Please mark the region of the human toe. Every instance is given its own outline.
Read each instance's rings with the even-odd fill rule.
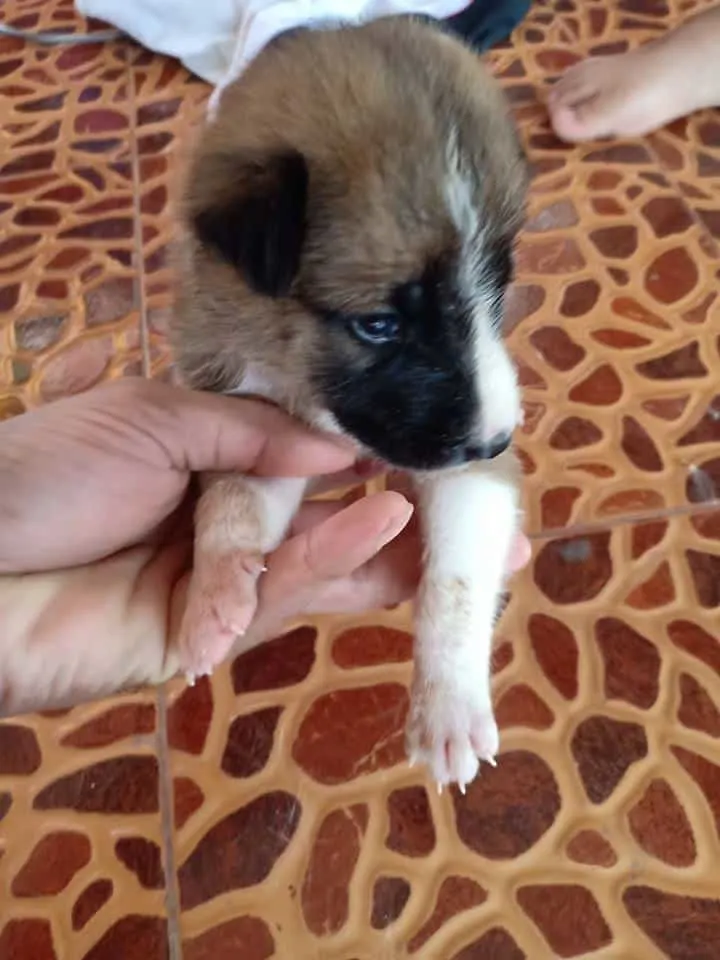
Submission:
[[[557,136],[562,140],[570,143],[574,143],[596,138],[599,134],[595,131],[598,126],[590,104],[581,104],[577,106],[567,106],[563,105],[551,108],[550,113],[551,124]]]
[[[596,94],[599,88],[596,67],[596,61],[591,59],[571,67],[562,76],[551,88],[548,97],[549,103],[559,106],[564,105],[574,105]]]

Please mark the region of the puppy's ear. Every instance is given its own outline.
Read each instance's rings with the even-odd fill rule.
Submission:
[[[226,158],[224,176],[229,176],[230,184],[222,197],[194,213],[193,222],[198,237],[238,270],[246,281],[256,292],[273,297],[287,296],[299,268],[302,248],[305,239],[309,174],[305,159],[299,152],[289,151],[251,160],[239,158]],[[232,172],[226,169],[232,163]]]

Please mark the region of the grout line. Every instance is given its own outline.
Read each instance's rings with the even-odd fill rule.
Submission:
[[[658,170],[665,178],[671,187],[675,197],[683,206],[694,224],[699,229],[712,252],[702,251],[710,262],[720,259],[720,245],[689,199],[683,191],[677,171],[666,165],[659,150],[657,149],[653,140],[654,135],[663,133],[663,128],[640,139],[647,150]],[[695,113],[709,112],[700,110]]]
[[[158,782],[163,861],[165,870],[165,904],[168,922],[168,960],[182,960],[183,954],[180,921],[181,910],[177,882],[177,869],[174,840],[173,794],[171,783],[170,761],[167,748],[167,716],[168,712],[166,688],[164,684],[156,692],[157,714],[157,728],[156,732],[159,773]]]
[[[168,750],[167,721],[168,713],[166,688],[164,684],[155,691],[157,725],[155,737],[158,766],[158,794],[163,862],[165,873],[165,907],[167,918],[167,930],[168,960],[182,960],[183,955],[180,922],[180,908],[174,840],[174,811],[172,782]],[[134,277],[140,315],[140,333],[142,353],[142,374],[146,379],[151,376],[150,348],[147,315],[147,301],[144,271],[144,250],[141,211],[141,191],[140,168],[135,121],[136,117],[136,94],[133,69],[128,51],[126,64],[128,75],[128,93],[131,115],[130,140],[133,197],[133,236],[136,265]]]
[[[128,95],[131,113],[130,136],[133,202],[133,236],[136,265],[134,278],[140,316],[140,334],[142,354],[142,375],[148,379],[151,375],[151,368],[149,334],[147,315],[147,300],[144,271],[145,267],[141,209],[141,194],[140,162],[137,146],[136,116],[137,112],[135,81],[130,56],[130,48],[126,51],[128,78]]]
[[[650,523],[662,520],[670,520],[720,512],[720,499],[716,499],[709,502],[694,505],[671,507],[645,512],[625,514],[601,520],[593,520],[564,527],[555,527],[527,534],[528,538],[533,542],[561,539],[571,539],[592,533],[603,532],[625,526],[631,526]]]

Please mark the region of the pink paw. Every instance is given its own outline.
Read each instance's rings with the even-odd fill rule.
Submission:
[[[188,591],[187,605],[180,630],[179,646],[181,667],[191,681],[194,677],[208,674],[227,657],[236,638],[246,632],[254,616],[257,605],[257,580],[264,567],[263,556],[240,551],[221,553],[201,553],[195,557],[195,564]]]

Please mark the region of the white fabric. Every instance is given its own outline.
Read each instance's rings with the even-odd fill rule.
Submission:
[[[193,73],[217,87],[212,103],[223,88],[240,74],[254,56],[275,37],[287,30],[303,26],[318,26],[329,22],[360,23],[385,16],[410,13],[427,15],[440,19],[452,16],[467,5],[468,0],[76,0],[76,6],[81,15],[102,20],[116,27],[149,49],[177,58]]]

